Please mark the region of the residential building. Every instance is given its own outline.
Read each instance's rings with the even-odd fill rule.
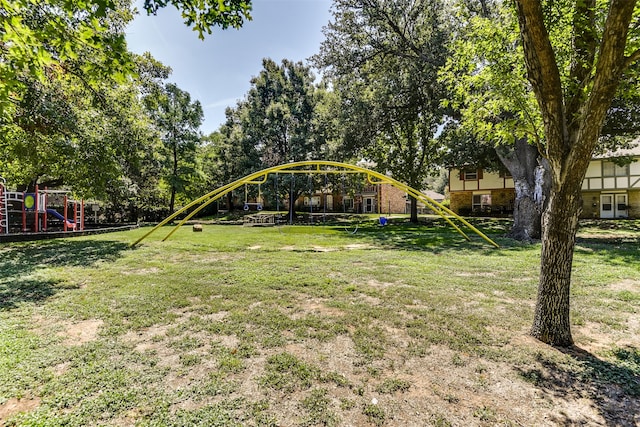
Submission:
[[[339,194],[328,191],[317,190],[311,198],[308,194],[300,197],[296,203],[298,209],[307,210],[333,212],[369,213],[388,214],[402,214],[410,212],[410,201],[405,192],[389,184],[370,184],[360,188],[357,192],[350,194]],[[427,190],[426,195],[439,203],[444,200],[444,195]],[[418,206],[419,213],[428,213],[428,209],[420,202]]]
[[[488,215],[511,214],[513,210],[515,191],[513,179],[508,172],[492,172],[481,169],[451,169],[449,173],[449,185],[450,209],[461,215],[480,214]]]
[[[621,150],[592,159],[588,167],[582,186],[583,207],[582,218],[640,218],[640,142],[633,149]],[[512,213],[515,196],[514,182],[507,172],[498,173],[477,169],[450,169],[449,180],[450,208],[460,215],[477,214],[491,215]]]

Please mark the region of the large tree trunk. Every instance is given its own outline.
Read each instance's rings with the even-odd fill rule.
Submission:
[[[409,196],[410,200],[410,222],[414,224],[418,224],[418,213],[417,200],[414,196]]]
[[[575,18],[573,22],[573,37],[574,56],[569,72],[572,84],[564,87],[553,47],[546,27],[542,5],[539,0],[515,0],[528,79],[538,102],[543,120],[547,158],[551,166],[553,185],[548,206],[543,215],[543,230],[540,279],[536,309],[531,334],[544,342],[561,346],[572,346],[569,316],[569,294],[573,254],[579,214],[581,210],[581,184],[591,156],[597,143],[605,117],[625,70],[640,59],[640,51],[634,45],[630,56],[625,52],[629,27],[634,15],[636,1],[628,0],[610,1],[607,6],[607,17],[602,28],[601,40],[597,40],[596,10],[597,4],[595,0],[576,2]]]
[[[229,191],[227,194],[227,208],[229,213],[233,212],[234,210],[233,195],[233,191]]]
[[[543,216],[543,232],[541,258],[540,279],[536,306],[531,334],[538,339],[548,344],[566,347],[573,344],[570,326],[570,281],[575,240],[578,224],[578,220],[582,207],[580,192],[580,186],[572,185],[566,185],[558,191],[552,192],[548,207]]]
[[[504,165],[509,171],[514,181],[515,193],[514,210],[513,214],[514,222],[509,236],[519,241],[530,242],[541,238],[542,231],[541,218],[549,196],[551,186],[548,162],[541,157],[536,147],[531,145],[524,139],[520,139],[511,147],[500,147],[495,150]]]
[[[169,208],[169,213],[170,215],[174,213],[175,203],[176,190],[175,187],[172,186],[171,190]]]

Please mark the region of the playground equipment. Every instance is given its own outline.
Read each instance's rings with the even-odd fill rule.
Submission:
[[[255,203],[249,202],[247,186],[245,183],[245,192],[243,210],[245,211],[249,211],[250,209],[260,211],[263,209],[262,196],[261,190],[260,188],[260,184],[258,184],[258,195],[257,199]]]
[[[57,222],[62,223],[62,231],[79,231],[84,230],[84,201],[73,200],[69,198],[67,191],[45,189],[41,191],[37,185],[34,192],[20,192],[7,190],[5,178],[0,177],[0,234],[11,234],[13,229],[23,233],[30,232],[37,233],[50,231],[51,227],[55,227]]]
[[[417,190],[394,179],[377,172],[361,167],[339,162],[327,161],[304,161],[290,163],[269,168],[253,173],[224,186],[218,188],[191,202],[162,221],[145,234],[130,245],[132,248],[158,229],[177,217],[193,208],[161,241],[165,241],[187,221],[204,208],[228,193],[244,185],[260,185],[265,183],[270,174],[319,174],[365,174],[368,182],[373,185],[386,183],[398,188],[422,202],[430,209],[441,217],[467,240],[471,240],[453,220],[457,221],[474,232],[487,242],[494,246],[499,247],[496,243],[464,219],[446,207]]]

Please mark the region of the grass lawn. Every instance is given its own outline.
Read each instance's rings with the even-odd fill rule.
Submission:
[[[474,222],[502,247],[495,250],[476,236],[470,244],[437,219],[425,225],[361,226],[355,235],[340,227],[313,226],[255,227],[206,225],[200,234],[184,226],[168,242],[159,241],[169,229],[160,230],[133,250],[127,246],[146,229],[88,237],[1,245],[0,250],[0,426],[130,426],[324,426],[573,425],[640,426],[640,221],[586,222],[580,230],[574,265],[572,292],[572,324],[577,347],[568,351],[543,345],[528,336],[535,302],[540,245],[525,246],[501,237],[509,225],[506,221],[479,219]]]

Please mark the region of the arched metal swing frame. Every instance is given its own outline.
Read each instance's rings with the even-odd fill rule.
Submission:
[[[166,240],[190,219],[207,206],[232,191],[244,185],[260,185],[265,183],[269,175],[286,173],[291,174],[343,174],[354,173],[365,174],[369,183],[374,185],[379,184],[389,184],[405,192],[423,203],[434,212],[439,215],[467,240],[471,241],[468,235],[457,225],[452,221],[455,219],[468,228],[487,242],[496,248],[500,246],[463,218],[456,214],[445,206],[439,203],[417,190],[399,181],[375,171],[354,165],[339,162],[319,161],[308,161],[294,162],[272,167],[253,173],[214,190],[194,200],[159,223],[129,246],[134,247],[151,234],[177,217],[193,208],[161,241]]]

